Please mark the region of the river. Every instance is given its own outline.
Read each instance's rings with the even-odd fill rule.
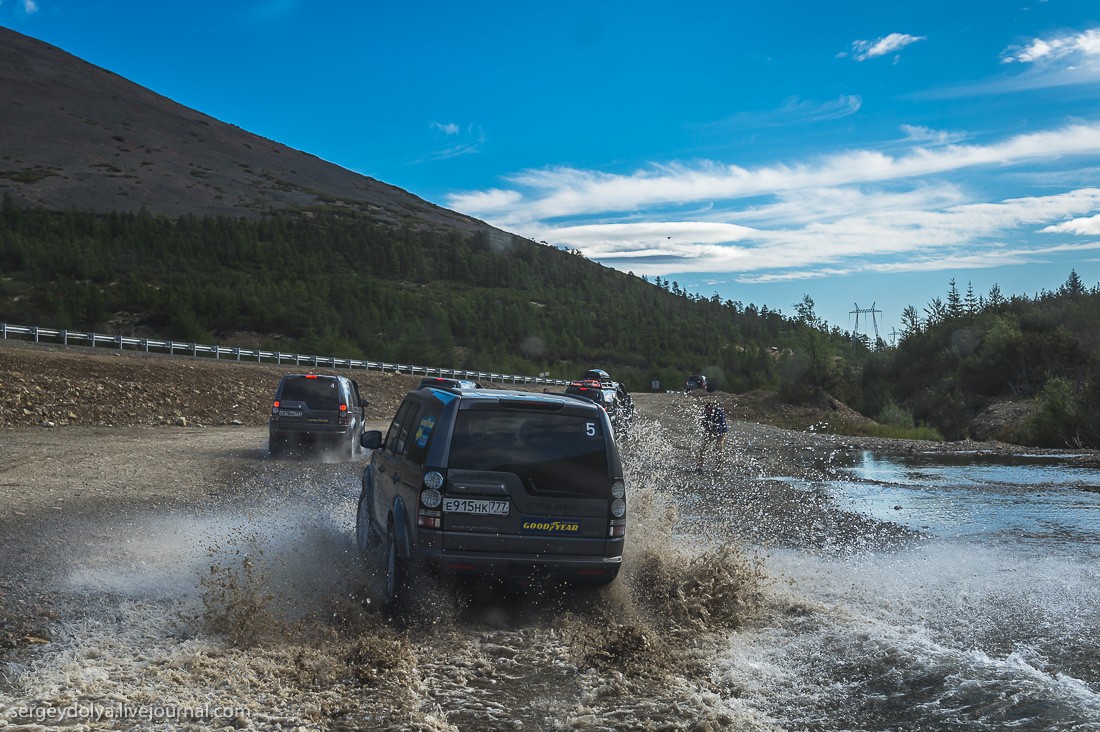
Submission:
[[[954,729],[977,730],[1100,730],[1100,482],[1100,470],[1077,467],[1063,457],[928,453],[896,458],[864,451],[833,457],[833,477],[821,481],[787,480],[809,496],[823,492],[845,510],[919,530],[920,538],[899,549],[824,553],[792,549],[765,550],[767,572],[786,586],[793,600],[809,604],[812,611],[734,636],[724,663],[753,688],[751,699],[787,729],[816,730]]]

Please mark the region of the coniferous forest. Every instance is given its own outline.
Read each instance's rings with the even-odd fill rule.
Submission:
[[[970,437],[990,408],[1003,403],[1028,404],[1027,417],[990,436],[1041,446],[1100,446],[1100,293],[1072,272],[1059,290],[1033,296],[961,293],[952,279],[945,300],[935,296],[921,312],[911,305],[903,314],[904,328],[896,344],[875,343],[823,323],[808,295],[786,317],[779,310],[686,292],[678,283],[621,273],[570,252],[498,232],[471,234],[415,226],[393,227],[348,214],[319,212],[277,214],[261,220],[187,216],[176,219],[140,213],[97,214],[19,208],[7,197],[0,208],[0,321],[230,345],[250,336],[263,348],[418,364],[572,378],[587,368],[604,367],[631,390],[681,388],[688,373],[704,372],[726,392],[774,389],[787,402],[805,402],[831,395],[905,436]]]
[[[164,218],[143,214],[100,214],[20,209],[7,200],[0,211],[0,321],[114,333],[135,328],[149,336],[232,345],[233,334],[259,333],[265,348],[439,366],[570,377],[596,365],[609,370],[632,389],[648,388],[653,380],[677,389],[691,372],[704,371],[721,379],[723,389],[741,391],[778,384],[777,353],[804,325],[769,309],[690,294],[673,282],[650,281],[601,266],[578,255],[509,235],[476,234],[380,226],[360,218],[318,214],[274,216],[261,221],[223,218]]]

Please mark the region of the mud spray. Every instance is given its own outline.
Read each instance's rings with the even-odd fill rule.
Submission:
[[[237,710],[227,724],[244,729],[772,729],[768,718],[742,703],[713,665],[730,636],[759,613],[763,579],[758,566],[733,545],[684,533],[666,475],[657,469],[679,450],[657,424],[640,420],[623,446],[630,488],[630,527],[623,573],[611,587],[596,591],[541,586],[519,594],[474,587],[435,587],[412,623],[398,630],[376,609],[380,558],[358,556],[352,538],[360,464],[256,458],[233,479],[233,491],[210,513],[160,516],[74,560],[68,579],[68,609],[51,642],[7,668],[5,710],[124,705],[134,708],[217,706]],[[78,721],[71,729],[136,729],[146,723],[134,719]],[[227,723],[202,718],[177,721],[177,727],[203,729]],[[8,713],[9,729],[22,723]]]

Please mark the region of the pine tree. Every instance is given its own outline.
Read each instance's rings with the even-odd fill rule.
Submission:
[[[972,316],[978,313],[978,302],[973,289],[972,283],[968,280],[967,290],[965,298],[965,306],[966,314]]]
[[[949,287],[947,303],[946,315],[951,318],[955,318],[960,317],[963,313],[961,298],[954,277],[949,282]]]

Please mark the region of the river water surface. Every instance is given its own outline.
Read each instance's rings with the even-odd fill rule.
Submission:
[[[1100,730],[1100,472],[1047,456],[919,455],[900,458],[864,452],[836,458],[831,480],[789,482],[808,496],[825,494],[845,510],[919,530],[921,539],[889,551],[817,552],[794,549],[768,550],[765,564],[772,576],[784,578],[793,603],[806,603],[808,610],[734,637],[725,660],[732,674],[741,677],[755,701],[787,729],[871,730],[946,729]]]

